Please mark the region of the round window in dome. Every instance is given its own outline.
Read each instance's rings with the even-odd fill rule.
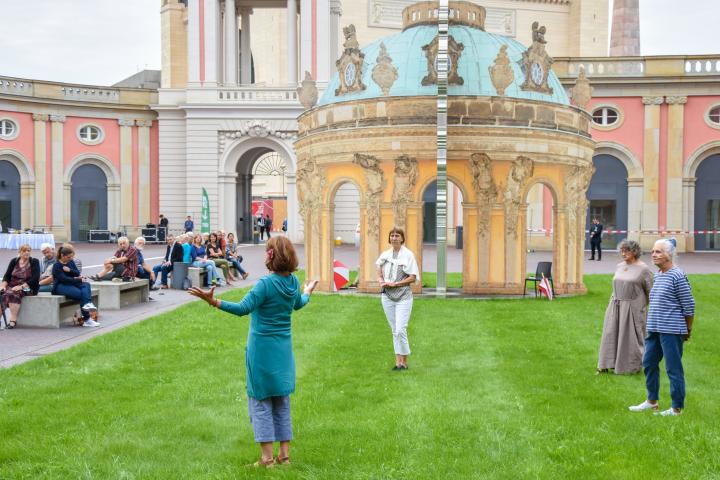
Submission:
[[[611,126],[615,125],[618,121],[620,117],[619,112],[613,108],[607,107],[602,107],[594,110],[592,115],[593,123],[600,126]]]

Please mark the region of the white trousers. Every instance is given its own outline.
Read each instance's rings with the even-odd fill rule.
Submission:
[[[413,302],[413,298],[396,302],[389,299],[383,294],[381,298],[383,308],[392,332],[394,349],[395,354],[400,355],[408,355],[411,353],[407,334],[407,328],[411,314]]]

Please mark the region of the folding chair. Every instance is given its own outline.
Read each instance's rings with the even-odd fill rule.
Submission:
[[[535,297],[537,298],[537,286],[538,282],[542,281],[543,276],[548,279],[552,290],[553,296],[555,296],[554,287],[554,283],[552,279],[552,262],[538,262],[535,275],[526,278],[524,284],[523,295],[524,297],[526,293],[527,283],[531,280],[534,284]]]

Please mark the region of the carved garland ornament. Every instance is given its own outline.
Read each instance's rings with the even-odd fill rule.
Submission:
[[[547,53],[545,47],[546,41],[544,38],[546,31],[546,26],[539,26],[538,21],[532,24],[533,35],[533,43],[523,54],[522,62],[525,75],[525,80],[520,89],[526,91],[535,91],[540,93],[553,94],[553,89],[547,85],[551,66],[554,61]]]
[[[380,204],[384,187],[384,179],[383,172],[379,165],[379,160],[373,156],[356,153],[352,162],[362,167],[365,171],[367,192],[366,193],[366,209],[368,228],[368,232],[372,238],[378,238],[380,230]]]
[[[272,136],[282,140],[295,140],[297,137],[297,132],[291,131],[283,131],[274,129],[269,122],[265,121],[254,120],[244,122],[239,130],[223,131],[218,131],[218,150],[221,155],[224,151],[228,142],[245,136],[262,138]]]
[[[473,153],[470,158],[470,166],[473,178],[472,184],[477,197],[477,203],[479,207],[478,228],[478,232],[484,236],[489,232],[489,227],[490,211],[492,204],[497,199],[497,189],[492,174],[491,159],[487,154],[481,153]]]
[[[508,174],[507,183],[504,193],[505,221],[506,233],[517,239],[517,224],[519,208],[522,201],[521,193],[529,178],[533,175],[534,167],[533,161],[529,157],[519,156],[514,162]]]
[[[317,165],[316,160],[311,159],[302,159],[298,161],[298,168],[296,174],[296,181],[298,185],[299,201],[299,210],[302,217],[307,221],[307,217],[311,216],[311,224],[315,234],[319,233],[322,202],[322,192],[326,182],[325,175]]]
[[[343,28],[344,35],[346,40],[343,45],[344,51],[341,57],[336,62],[336,67],[338,72],[340,85],[335,91],[335,96],[338,96],[353,92],[366,90],[366,86],[362,83],[362,70],[364,63],[364,53],[361,52],[356,36],[355,26],[351,24],[347,27]]]
[[[488,67],[492,83],[496,89],[499,96],[504,96],[505,90],[514,80],[514,74],[507,52],[507,45],[502,45],[496,58],[493,66]]]
[[[389,95],[390,89],[398,77],[398,71],[392,63],[392,58],[388,55],[386,47],[384,43],[380,43],[380,51],[376,61],[376,65],[373,69],[372,74],[372,78],[382,91],[385,96]]]
[[[395,225],[406,230],[407,210],[407,205],[411,199],[411,193],[416,184],[418,176],[418,167],[417,160],[406,155],[402,155],[395,160],[394,179],[394,186],[392,198],[393,205],[394,221]]]
[[[458,75],[458,63],[464,49],[464,45],[455,41],[451,34],[448,38],[448,85],[464,85],[464,79]],[[428,44],[423,46],[422,49],[426,54],[428,74],[421,81],[422,86],[436,85],[438,78],[437,68],[438,64],[439,36],[437,36]]]
[[[565,184],[569,229],[569,240],[571,243],[577,241],[577,223],[578,219],[583,217],[584,213],[587,209],[588,205],[586,194],[588,188],[595,170],[595,166],[589,165],[583,166],[577,165],[571,167],[566,179]]]

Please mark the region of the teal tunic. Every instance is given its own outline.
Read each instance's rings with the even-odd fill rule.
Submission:
[[[308,303],[309,296],[301,293],[298,279],[293,275],[284,276],[273,273],[260,279],[246,296],[238,303],[222,301],[219,308],[224,311],[241,316],[251,314],[251,319],[246,350],[247,392],[248,396],[261,400],[274,396],[286,396],[295,391],[295,365],[292,351],[291,320],[291,311],[300,309]]]

